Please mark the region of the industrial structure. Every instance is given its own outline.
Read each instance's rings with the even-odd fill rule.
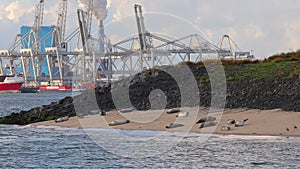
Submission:
[[[129,38],[113,44],[104,36],[104,30],[103,21],[99,21],[99,34],[96,38],[91,35],[93,8],[93,0],[87,0],[86,9],[77,9],[78,27],[66,37],[66,28],[68,0],[61,0],[56,24],[53,26],[43,26],[44,0],[40,0],[35,9],[35,16],[33,26],[21,27],[21,34],[17,35],[12,45],[7,50],[0,50],[0,74],[18,74],[24,77],[25,82],[24,86],[61,85],[66,85],[78,88],[82,88],[93,87],[100,82],[105,82],[118,79],[125,76],[133,75],[140,71],[156,66],[169,65],[173,65],[183,61],[200,61],[204,55],[215,55],[220,58],[235,59],[252,59],[253,57],[250,52],[242,52],[228,35],[224,35],[219,46],[213,44],[197,34],[193,34],[177,39],[170,39],[151,33],[145,29],[144,19],[141,5],[134,5],[134,11],[136,19],[138,34]],[[70,43],[76,41],[76,48],[69,48]],[[225,41],[229,43],[230,49],[223,48]]]

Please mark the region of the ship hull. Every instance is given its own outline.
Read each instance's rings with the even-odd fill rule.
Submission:
[[[11,92],[15,93],[19,92],[20,86],[21,88],[22,83],[1,83],[0,81],[0,92]]]
[[[22,87],[19,89],[21,92],[22,93],[39,93],[39,88],[37,87]]]
[[[72,87],[68,86],[41,86],[40,88],[40,92],[72,92]]]

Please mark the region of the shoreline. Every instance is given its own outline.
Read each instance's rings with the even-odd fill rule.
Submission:
[[[88,128],[118,129],[127,130],[139,130],[162,131],[186,132],[189,131],[199,133],[208,134],[231,135],[265,136],[299,137],[300,137],[300,112],[291,112],[283,111],[279,109],[269,110],[243,109],[225,109],[218,123],[215,127],[208,127],[201,129],[199,128],[200,124],[195,124],[199,119],[208,115],[208,109],[203,107],[198,110],[198,108],[181,108],[185,111],[187,111],[191,114],[187,117],[175,117],[179,113],[167,114],[165,110],[136,111],[125,113],[121,113],[115,110],[109,111],[106,116],[92,115],[87,115],[82,118],[72,117],[67,121],[57,123],[53,120],[29,124],[32,126],[54,126],[83,129]],[[227,124],[228,119],[242,120],[246,118],[250,119],[241,127],[236,127],[230,124],[231,130],[227,131],[221,131],[221,127]],[[123,125],[109,126],[108,123],[115,120],[120,120],[123,119],[130,119],[130,123],[124,124]],[[170,129],[166,129],[165,126],[174,123],[185,124],[185,126]],[[209,113],[210,116],[219,115],[214,113]]]
[[[300,138],[300,136],[294,135],[274,135],[256,134],[257,135],[249,134],[244,134],[240,133],[235,134],[225,133],[202,133],[200,132],[190,131],[182,138],[196,137],[198,136],[190,136],[187,134],[197,134],[202,135],[200,134],[206,135],[208,134],[212,136],[220,136],[228,138],[232,137],[235,138],[240,138],[246,137],[248,140],[248,137],[260,139],[261,138]],[[69,128],[71,130],[73,129],[80,130],[84,131],[85,129],[84,128],[72,127],[68,127],[56,125],[57,126],[50,125],[46,126],[42,125],[29,125],[27,126],[39,129],[49,129],[58,128],[65,129],[67,132]],[[112,128],[90,128],[90,129],[109,130],[130,131],[129,132],[141,131],[148,132],[164,132],[167,130],[159,130],[141,129],[134,129],[136,130],[130,129]],[[168,131],[171,133],[173,132]],[[179,131],[178,131],[179,133],[181,132]]]
[[[274,137],[291,138],[289,137],[296,138],[300,138],[300,135],[274,135],[258,134],[254,134],[238,133],[234,134],[228,133],[220,133],[216,132],[212,133],[204,133],[192,131],[188,132],[190,133],[201,134],[208,134],[222,136],[234,136],[232,137],[238,136],[236,137],[240,136],[259,137]],[[44,129],[52,128],[56,128],[56,127],[64,129],[76,129],[81,130],[90,129],[88,128],[76,127],[72,126],[54,125],[39,125],[41,124],[36,125],[35,123],[31,124],[26,126],[37,128],[42,128],[40,129],[46,128]],[[137,131],[156,132],[163,132],[167,130],[160,130],[142,129],[132,129],[114,128],[89,128],[91,129],[95,129],[112,130],[131,131]],[[178,132],[180,132],[179,130]]]

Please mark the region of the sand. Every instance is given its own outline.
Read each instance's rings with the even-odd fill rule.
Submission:
[[[115,110],[107,112],[106,116],[94,115],[88,115],[80,118],[76,117],[72,117],[68,121],[57,123],[53,121],[48,121],[31,124],[33,126],[56,126],[78,128],[115,128],[129,130],[158,130],[162,131],[166,130],[175,131],[189,131],[203,133],[246,135],[282,136],[289,136],[300,137],[300,112],[289,112],[278,109],[272,110],[241,109],[227,109],[222,112],[218,110],[211,110],[210,113],[208,108],[201,107],[199,108],[183,108],[180,110],[189,112],[189,117],[175,117],[179,113],[169,114],[166,113],[167,110],[162,110],[134,111],[126,113],[122,113]],[[195,124],[199,119],[208,115],[217,117],[218,124],[213,127],[209,127],[201,129],[199,128],[200,124]],[[227,131],[221,131],[221,127],[227,124],[228,119],[234,119],[238,121],[246,119],[247,118],[248,120],[243,127],[236,127],[230,124],[231,130]],[[130,120],[130,123],[114,126],[109,126],[108,123],[115,120],[119,120],[122,119],[126,119]],[[165,129],[168,124],[173,123],[183,124],[183,126],[170,129]]]

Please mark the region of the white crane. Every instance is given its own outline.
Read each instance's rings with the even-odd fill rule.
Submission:
[[[230,51],[230,55],[232,56],[223,56],[225,60],[226,59],[242,60],[245,59],[252,59],[255,57],[250,53],[252,52],[247,52],[241,51],[241,50],[237,45],[232,39],[230,36],[225,34],[226,35],[223,35],[220,42],[219,41],[219,46],[221,49],[228,50]],[[225,46],[226,40],[227,42],[227,46]],[[234,58],[231,58],[232,57]]]
[[[30,39],[32,35],[33,37],[32,44],[32,48],[34,52],[39,52],[40,50],[39,38],[39,34],[41,27],[43,24],[44,6],[44,0],[40,0],[38,4],[35,7],[35,14],[33,26],[29,34],[28,48],[29,47],[30,47],[31,40]]]
[[[64,44],[63,43],[65,39],[65,32],[66,26],[67,12],[68,0],[62,0],[62,2],[60,3],[58,15],[57,22],[53,32],[54,32],[53,37],[53,44],[55,47],[64,48],[65,48]]]

